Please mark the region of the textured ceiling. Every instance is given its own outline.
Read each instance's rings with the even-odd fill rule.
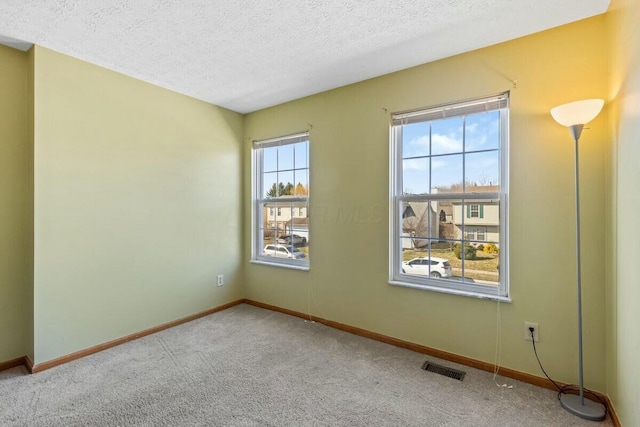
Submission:
[[[36,44],[238,112],[245,113],[362,80],[504,41],[602,13],[608,9],[608,0],[220,0],[0,0],[0,43],[24,48],[20,41]]]

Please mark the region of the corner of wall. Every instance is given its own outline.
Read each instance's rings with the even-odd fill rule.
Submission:
[[[27,327],[27,356],[31,361],[35,360],[34,353],[34,154],[35,126],[34,113],[35,89],[34,83],[35,69],[35,53],[37,48],[34,44],[27,52],[28,61],[27,76],[27,143],[29,154],[28,158],[27,171],[28,198],[27,215],[29,225],[27,233],[28,280],[26,289],[28,306],[26,323]]]
[[[638,225],[636,212],[640,206],[636,185],[640,177],[637,166],[640,155],[638,140],[640,133],[638,102],[640,98],[640,30],[637,23],[640,18],[640,2],[636,0],[612,0],[606,18],[609,53],[609,114],[610,156],[607,160],[609,176],[608,191],[607,240],[605,245],[607,270],[606,319],[606,369],[607,393],[619,416],[621,423],[625,425],[640,425],[640,413],[636,399],[640,390],[636,379],[640,373],[637,363],[637,353],[640,349],[640,338],[636,326],[640,320],[637,309],[640,293],[637,286],[637,281],[640,270],[637,263],[639,251],[637,245]]]
[[[28,308],[30,303],[28,294],[29,272],[29,253],[28,240],[30,231],[29,212],[30,197],[28,179],[30,158],[28,121],[29,57],[25,52],[10,47],[0,46],[0,109],[3,113],[0,117],[0,195],[0,236],[0,256],[3,261],[0,266],[0,363],[5,361],[23,357],[27,354],[29,345]]]

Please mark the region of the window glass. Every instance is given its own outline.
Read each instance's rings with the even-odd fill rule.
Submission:
[[[255,209],[253,216],[253,225],[252,260],[284,265],[307,268],[309,264],[309,232],[310,220],[308,212],[310,188],[309,183],[309,139],[307,133],[254,142],[253,150]]]
[[[411,158],[403,159],[403,191],[405,195],[416,194],[425,194],[429,193],[430,183],[430,160],[427,156],[420,158]]]
[[[416,286],[445,291],[459,292],[499,297],[508,297],[508,265],[505,216],[507,211],[505,158],[508,144],[508,93],[498,96],[419,111],[393,114],[391,174],[392,210],[390,233],[390,250],[394,253],[390,266],[390,281],[394,284]]]
[[[471,152],[481,150],[495,150],[500,149],[500,111],[490,111],[488,112],[466,116],[465,125],[465,152]]]
[[[430,153],[430,144],[428,136],[430,132],[430,127],[429,123],[418,123],[416,124],[411,124],[403,127],[402,158],[407,159],[411,158],[428,156]]]
[[[463,154],[451,154],[453,155],[435,156],[431,158],[431,192],[444,193],[459,193],[463,191],[462,185],[463,181]]]
[[[457,117],[455,118],[432,121],[431,124],[431,134],[430,138],[431,148],[431,155],[461,153],[463,150],[463,131],[464,117]]]

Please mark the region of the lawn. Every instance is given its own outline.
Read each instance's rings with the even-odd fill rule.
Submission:
[[[498,254],[489,254],[482,251],[477,251],[476,259],[472,260],[465,260],[465,276],[467,278],[484,282],[489,282],[497,284],[499,276],[497,268],[499,260]],[[462,274],[462,260],[457,258],[451,249],[434,249],[431,250],[431,257],[438,257],[447,259],[451,264],[454,276],[460,277]],[[403,262],[417,257],[429,256],[428,250],[405,250],[402,254]],[[309,259],[309,246],[297,247],[297,249],[306,254]],[[274,243],[276,239],[272,238],[264,238],[264,245]]]
[[[499,276],[497,268],[499,260],[498,254],[489,254],[482,251],[477,251],[476,259],[472,260],[465,260],[465,277],[481,281],[497,282]],[[434,249],[431,250],[431,256],[447,259],[450,263],[455,276],[461,276],[462,272],[462,260],[457,258],[452,249]],[[404,250],[402,256],[403,262],[417,257],[422,257],[429,256],[429,250]]]

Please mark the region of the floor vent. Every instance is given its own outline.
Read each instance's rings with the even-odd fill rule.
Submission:
[[[463,381],[466,374],[465,372],[457,370],[436,364],[431,362],[427,361],[422,365],[422,369],[428,371],[432,372],[448,377],[461,381]]]

